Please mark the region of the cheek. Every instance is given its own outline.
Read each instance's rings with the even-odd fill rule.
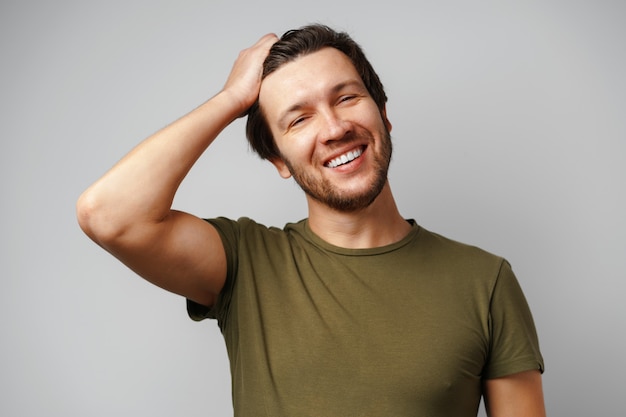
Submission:
[[[387,130],[389,127],[384,114],[376,105],[372,100],[365,106],[355,109],[349,116],[353,123],[373,132],[381,130]]]
[[[312,158],[315,150],[316,140],[315,130],[312,125],[300,130],[296,133],[284,136],[276,139],[277,146],[282,155],[291,161],[308,160]]]

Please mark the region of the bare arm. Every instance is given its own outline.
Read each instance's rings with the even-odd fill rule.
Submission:
[[[277,39],[275,35],[266,35],[251,47],[241,52],[222,91],[199,107],[142,142],[81,195],[77,203],[77,215],[80,226],[89,237],[147,280],[161,287],[205,305],[211,305],[223,286],[226,274],[226,264],[224,250],[216,230],[198,217],[170,209],[179,186],[195,162],[225,127],[244,113],[257,98],[260,86],[262,63],[272,45]]]
[[[528,371],[510,375],[505,377],[488,380],[484,383],[484,394],[487,413],[489,417],[546,417],[544,402],[541,375],[539,371]]]

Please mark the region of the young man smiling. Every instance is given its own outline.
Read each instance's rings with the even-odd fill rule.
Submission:
[[[349,58],[337,49],[327,47],[301,57],[281,67],[264,78],[259,95],[259,106],[263,111],[275,143],[280,152],[280,157],[271,159],[284,179],[292,176],[306,193],[309,210],[309,225],[316,234],[333,244],[349,248],[382,246],[397,241],[408,233],[410,226],[400,215],[395,205],[387,179],[387,174],[391,156],[390,124],[386,116],[384,105],[380,109],[375,103]],[[372,220],[377,224],[375,229],[369,227]]]
[[[80,196],[77,213],[81,227],[95,241],[150,282],[188,298],[188,311],[193,319],[216,318],[226,341],[231,367],[235,416],[475,416],[482,395],[490,416],[545,416],[541,384],[542,360],[530,311],[509,265],[504,259],[431,233],[399,213],[387,177],[392,148],[383,85],[358,46],[348,36],[319,24],[288,32],[280,39],[268,34],[240,54],[223,89],[206,103],[141,143]],[[228,124],[247,112],[247,135],[254,150],[273,163],[282,178],[293,177],[305,192],[309,210],[308,218],[280,229],[264,227],[247,218],[236,220],[218,218],[205,220],[170,208],[175,192],[193,164]]]

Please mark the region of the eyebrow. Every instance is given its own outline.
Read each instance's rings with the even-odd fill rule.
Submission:
[[[280,116],[277,123],[278,127],[282,129],[286,127],[287,121],[289,115],[300,110],[309,104],[305,101],[295,103],[287,108]],[[343,89],[347,87],[357,87],[361,90],[367,90],[363,83],[360,79],[350,79],[345,81],[344,81],[337,84],[330,89],[331,94],[337,93]]]

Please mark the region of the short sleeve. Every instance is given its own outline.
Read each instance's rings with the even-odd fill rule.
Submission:
[[[500,377],[524,371],[536,369],[543,372],[544,365],[542,356],[540,352],[538,338],[532,315],[519,283],[507,261],[503,261],[492,294],[489,317],[490,349],[488,361],[483,373],[483,378],[487,379]]]
[[[187,311],[190,318],[195,321],[200,321],[206,319],[217,319],[221,327],[227,316],[228,308],[232,295],[232,291],[236,275],[237,255],[237,249],[239,242],[239,236],[240,226],[238,222],[227,218],[204,219],[215,227],[222,241],[226,253],[227,269],[227,277],[223,288],[218,296],[214,305],[210,307],[204,306],[187,299]]]

